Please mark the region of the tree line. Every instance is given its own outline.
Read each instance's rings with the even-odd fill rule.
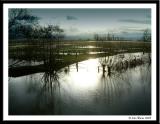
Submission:
[[[97,41],[120,41],[121,39],[121,41],[125,39],[122,37],[115,36],[114,34],[109,33],[107,34],[102,35],[98,34],[94,34],[94,40]]]
[[[111,33],[105,34],[101,35],[103,34],[97,34],[97,33],[93,35],[95,36],[93,36],[95,41],[123,41],[128,40],[122,37],[116,36],[112,33],[111,35]],[[151,33],[149,29],[145,29],[142,33],[142,37],[138,40],[140,41],[147,42],[151,42]]]

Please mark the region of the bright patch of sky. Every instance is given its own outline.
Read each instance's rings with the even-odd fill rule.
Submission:
[[[147,29],[151,29],[151,10],[149,9],[30,9],[31,14],[36,15],[34,16],[40,17],[40,25],[47,25],[49,24],[58,25],[65,30],[66,35],[84,35],[97,33],[101,34],[105,34],[109,32],[117,34],[128,34],[126,33],[132,34],[133,32],[133,35],[140,33],[142,34],[143,30]]]

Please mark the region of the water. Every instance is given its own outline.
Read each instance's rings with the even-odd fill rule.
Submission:
[[[49,72],[40,73],[24,76],[13,78],[9,77],[9,114],[12,115],[151,115],[151,68],[148,64],[144,64],[131,69],[121,72],[115,72],[108,77],[107,71],[104,75],[100,67],[99,73],[97,67],[100,66],[99,59],[90,59],[85,61],[74,64],[64,68],[56,72],[49,73]],[[143,54],[136,53],[134,55],[138,56]],[[125,57],[132,55],[130,54],[125,54]]]
[[[89,54],[97,54],[106,53],[108,52],[89,52]]]
[[[77,48],[90,48],[88,49],[95,48],[100,48],[102,47],[93,46],[89,45],[87,46],[81,46],[83,47],[78,46]]]

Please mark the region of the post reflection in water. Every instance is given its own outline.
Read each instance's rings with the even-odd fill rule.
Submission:
[[[129,68],[124,71],[119,72],[110,70],[110,75],[108,72],[107,63],[105,68],[106,72],[104,73],[100,63],[99,64],[99,59],[91,59],[68,66],[56,72],[51,66],[50,69],[43,73],[39,73],[15,78],[10,78],[9,83],[9,114],[14,115],[78,115],[131,115],[129,114],[137,115],[147,115],[151,114],[151,74],[150,65],[146,64],[133,68]],[[111,64],[111,59],[115,58],[110,57],[109,61]]]

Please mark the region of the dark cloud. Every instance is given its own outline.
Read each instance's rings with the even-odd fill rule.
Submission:
[[[144,24],[150,24],[151,23],[150,20],[139,20],[129,19],[125,19],[123,20],[118,20],[121,22],[127,22],[131,23]]]
[[[120,32],[123,34],[128,34],[128,32],[124,31]]]
[[[66,16],[66,19],[69,20],[78,20],[76,17],[72,16]]]

